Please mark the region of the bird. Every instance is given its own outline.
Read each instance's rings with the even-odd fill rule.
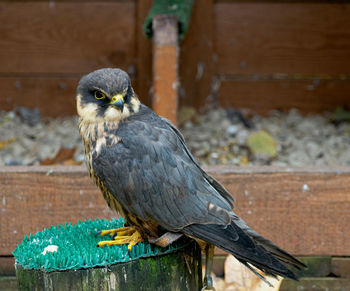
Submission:
[[[102,231],[98,234],[111,236],[108,240],[99,242],[99,247],[126,244],[129,250],[141,241],[146,241],[164,247],[184,236],[196,241],[207,256],[203,290],[214,290],[211,272],[215,245],[229,253],[263,280],[269,284],[264,275],[278,276],[298,280],[291,267],[298,269],[305,267],[303,263],[249,227],[234,211],[234,198],[220,183],[204,171],[189,150],[181,133],[170,121],[158,115],[140,101],[133,89],[128,74],[121,69],[113,68],[104,68],[89,73],[80,79],[77,89],[76,100],[79,119],[78,124],[84,147],[86,164],[90,175],[100,189],[109,207],[120,213],[126,222],[123,228]]]

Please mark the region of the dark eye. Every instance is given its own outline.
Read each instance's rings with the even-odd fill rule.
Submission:
[[[94,91],[94,97],[99,100],[105,99],[106,97],[106,96],[103,92],[99,91]]]

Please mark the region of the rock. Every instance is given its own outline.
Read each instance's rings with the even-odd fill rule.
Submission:
[[[277,154],[277,150],[276,143],[274,139],[268,132],[264,131],[257,131],[259,132],[252,133],[249,137],[247,141],[248,146],[251,151],[256,157],[265,159],[265,158],[269,159],[275,157]]]
[[[311,159],[315,160],[323,155],[323,152],[321,146],[317,143],[313,141],[307,141],[305,145],[305,149],[307,153]]]
[[[36,124],[40,123],[41,119],[40,117],[40,113],[38,108],[30,109],[26,107],[15,107],[15,113],[17,113],[23,122],[31,126],[35,126]]]
[[[225,262],[225,275],[226,291],[247,291],[245,290],[254,291],[275,291],[279,290],[279,287],[281,282],[271,277],[268,278],[268,281],[275,287],[270,287],[252,272],[232,256],[228,256]]]
[[[245,129],[243,129],[239,131],[236,137],[237,143],[239,145],[246,145],[247,140],[249,135],[250,135],[249,131]]]
[[[299,150],[295,150],[288,156],[287,160],[289,165],[295,166],[299,166],[310,165],[310,160],[308,155],[303,151]]]
[[[198,118],[196,118],[197,113],[195,108],[186,106],[182,107],[181,107],[178,112],[178,121],[180,126],[181,126],[190,121],[198,120]]]
[[[241,128],[240,126],[232,124],[233,125],[229,125],[226,129],[226,134],[230,136],[235,136]]]

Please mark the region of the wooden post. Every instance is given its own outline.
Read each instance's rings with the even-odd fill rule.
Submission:
[[[168,119],[176,125],[177,120],[178,86],[178,21],[176,15],[156,15],[153,19],[153,99],[153,108],[156,113]]]
[[[202,282],[201,271],[201,254],[199,246],[193,241],[191,244],[184,248],[165,255],[148,257],[122,263],[101,267],[63,271],[55,271],[49,272],[41,270],[28,270],[23,268],[20,264],[16,263],[16,273],[18,285],[18,290],[75,290],[79,291],[96,290],[113,290],[117,291],[140,290],[200,290]]]

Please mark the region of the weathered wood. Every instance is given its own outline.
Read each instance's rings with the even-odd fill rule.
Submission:
[[[331,262],[332,258],[329,256],[307,256],[297,258],[307,266],[307,268],[295,272],[298,277],[328,277],[331,273]]]
[[[48,73],[86,73],[101,67],[118,67],[128,70],[129,66],[134,66],[135,44],[135,5],[134,1],[102,2],[79,1],[75,2],[12,1],[11,3],[5,2],[0,2],[0,21],[1,25],[0,34],[0,73],[4,74],[15,73],[39,73],[44,75]]]
[[[136,73],[137,77],[136,88],[136,92],[143,102],[148,106],[152,106],[152,97],[151,93],[152,81],[152,41],[146,38],[143,31],[143,25],[146,18],[153,4],[153,0],[144,0],[140,1],[136,1],[137,8],[136,11],[136,52]]]
[[[295,3],[277,3],[273,1],[266,3],[239,3],[233,1],[216,3],[215,8],[215,46],[218,59],[215,73],[222,74],[267,74],[271,73],[306,74],[348,74],[350,65],[350,16],[350,5],[343,3],[303,3],[299,1]]]
[[[176,15],[156,15],[153,19],[153,88],[153,99],[152,103],[154,111],[159,115],[169,119],[173,124],[177,124],[178,84],[178,23]]]
[[[24,106],[30,108],[39,108],[41,115],[45,117],[57,117],[72,116],[77,114],[76,107],[76,89],[81,75],[74,77],[0,77],[0,88],[2,88],[2,93],[0,97],[0,106],[1,110],[9,111],[14,109],[15,106]],[[131,80],[133,85],[138,81],[133,79]],[[140,97],[141,101],[144,101],[141,95]]]
[[[0,277],[3,276],[15,276],[15,272],[14,268],[15,260],[13,256],[0,256]],[[0,290],[2,290],[1,287]]]
[[[34,233],[49,226],[61,224],[68,221],[73,222],[95,218],[108,219],[120,216],[110,210],[99,191],[88,176],[85,167],[47,167],[4,167],[0,168],[0,183],[2,190],[0,194],[1,212],[0,237],[0,255],[10,255],[14,249],[22,240],[25,234]]]
[[[350,181],[350,168],[346,167],[324,168],[316,168],[236,167],[221,167],[205,168],[221,182],[236,199],[236,213],[242,216],[250,226],[288,251],[296,255],[329,255],[346,256],[350,255],[348,246],[350,234],[349,222],[350,218],[350,193],[349,189]],[[46,227],[63,223],[67,221],[76,222],[80,220],[99,218],[105,218],[109,219],[117,215],[109,210],[102,196],[87,174],[85,167],[48,167],[0,167],[0,182],[1,188],[0,197],[1,211],[0,238],[0,256],[8,256],[21,241],[25,234],[38,231]]]
[[[310,291],[331,291],[329,290],[336,291],[350,291],[350,279],[340,278],[334,278],[331,277],[327,278],[301,278],[300,281],[294,281],[287,279],[283,280],[279,289],[279,291],[293,291],[297,290]]]
[[[4,277],[0,276],[0,290],[5,291],[16,291],[18,290],[17,286],[17,282],[16,277],[13,276],[9,277]]]
[[[350,278],[350,257],[335,257],[331,259],[332,271],[333,274],[339,277],[346,278]]]
[[[201,254],[199,246],[194,242],[187,247],[166,255],[143,258],[129,262],[111,265],[105,267],[56,272],[44,272],[40,270],[26,270],[20,265],[16,264],[16,273],[18,285],[18,290],[75,290],[79,291],[96,290],[121,290],[119,291],[135,290],[201,290],[202,279],[201,272]]]
[[[180,59],[179,64],[180,76],[179,105],[193,106],[199,108],[205,106],[208,101],[208,97],[211,93],[212,85],[214,74],[214,37],[213,33],[214,29],[214,0],[203,0],[199,1],[194,1],[189,28],[185,36],[185,38],[180,45]]]
[[[49,78],[41,77],[37,78],[31,77],[0,77],[0,86],[5,95],[1,95],[0,102],[0,109],[8,111],[12,110],[16,106],[24,106],[30,108],[39,108],[40,112],[42,116],[55,117],[70,116],[76,114],[76,102],[75,97],[76,93],[76,89],[79,79],[78,77],[72,78],[63,78],[57,77]]]
[[[255,80],[242,80],[236,81],[222,81],[219,90],[219,104],[225,107],[249,108],[261,114],[265,114],[273,109],[277,109],[287,111],[291,108],[297,108],[303,113],[317,113],[327,111],[332,111],[338,106],[343,106],[350,107],[350,80],[314,80]]]

